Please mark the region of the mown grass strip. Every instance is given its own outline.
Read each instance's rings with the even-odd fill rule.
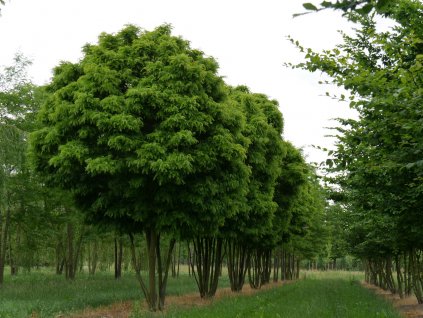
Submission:
[[[344,274],[344,277],[336,278],[332,273],[328,276],[319,278],[312,276],[297,282],[268,290],[249,296],[230,297],[214,302],[211,306],[194,308],[183,310],[176,308],[170,308],[164,317],[238,317],[276,317],[299,318],[311,317],[346,318],[370,318],[374,317],[395,318],[401,317],[395,310],[390,303],[376,296],[370,291],[363,288],[356,279],[352,279]]]

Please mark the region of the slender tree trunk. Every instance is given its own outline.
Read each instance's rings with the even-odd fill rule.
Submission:
[[[177,271],[177,277],[179,277],[180,270],[181,254],[181,245],[182,244],[178,243],[178,256]]]
[[[4,217],[4,221],[0,210],[0,286],[3,285],[4,279],[4,274],[5,262],[6,254],[7,240],[10,222],[11,212],[9,205],[6,209],[6,212]]]
[[[193,263],[192,256],[192,252],[190,246],[190,242],[187,242],[188,259],[188,274],[190,278],[192,274],[191,268],[192,269],[194,265]]]
[[[114,242],[114,256],[115,258],[114,262],[115,268],[114,266],[115,272],[115,279],[119,279],[121,277],[122,271],[122,263],[123,249],[123,245],[122,238],[120,237],[115,237]]]
[[[167,283],[170,264],[172,259],[172,255],[174,251],[176,241],[175,239],[171,239],[170,241],[166,258],[164,259],[165,263],[165,265],[163,268],[162,264],[162,259],[160,250],[160,241],[158,241],[157,248],[157,256],[158,261],[159,283],[159,308],[160,310],[164,310]]]
[[[202,298],[206,298],[213,297],[216,293],[222,260],[223,260],[222,249],[223,240],[220,238],[197,238],[193,240],[194,251],[194,255],[191,269],[194,276]]]
[[[279,265],[280,253],[279,251],[275,251],[274,257],[273,270],[273,282],[278,282],[279,278]]]
[[[20,228],[18,225],[16,229],[15,248],[13,248],[12,243],[12,239],[10,231],[9,232],[9,256],[10,272],[12,276],[16,276],[18,274],[19,266],[19,250],[21,234]]]
[[[165,296],[169,269],[173,250],[175,243],[174,239],[170,240],[169,248],[165,260],[165,266],[163,266],[161,254],[160,240],[160,236],[154,229],[150,229],[145,232],[147,244],[148,268],[148,287],[141,276],[141,258],[137,258],[136,253],[135,240],[133,234],[129,234],[132,260],[136,275],[136,277],[149,307],[150,311],[164,310]],[[158,273],[158,286],[156,286],[156,268]],[[159,295],[158,298],[157,291]]]
[[[148,256],[148,271],[149,293],[149,299],[147,300],[149,307],[151,311],[157,311],[157,302],[156,279],[156,248],[158,240],[157,232],[153,228],[146,231],[147,250]]]
[[[262,280],[262,285],[267,284],[270,282],[271,272],[272,268],[271,264],[272,254],[272,250],[270,249],[264,249],[262,253],[262,271],[261,276],[262,274],[261,282]]]
[[[287,278],[286,273],[286,253],[284,249],[282,252],[281,270],[282,279],[284,282]]]
[[[409,251],[404,253],[404,272],[405,278],[404,276],[405,286],[405,294],[406,296],[410,296],[412,293],[412,281],[411,262],[411,254],[413,254]]]
[[[98,242],[99,241],[95,240],[92,245],[92,248],[90,243],[89,248],[90,246],[89,253],[89,261],[88,259],[89,267],[89,273],[90,275],[94,275],[96,271],[98,263]]]
[[[66,226],[67,240],[67,247],[66,268],[66,279],[73,279],[74,277],[73,261],[74,257],[74,228],[72,223],[68,222]]]
[[[411,250],[410,261],[412,268],[412,274],[413,290],[419,304],[423,304],[423,288],[421,274],[420,253],[415,249]]]
[[[394,294],[398,291],[397,290],[395,282],[392,271],[392,260],[391,256],[388,256],[386,260],[386,272],[387,284],[390,291]]]
[[[401,268],[400,258],[399,254],[395,255],[395,265],[397,276],[398,293],[401,299],[404,298],[404,290],[403,283],[404,285],[404,280]]]
[[[66,278],[71,280],[75,279],[76,272],[80,253],[81,251],[83,236],[83,229],[82,229],[79,237],[75,244],[75,229],[74,225],[72,221],[68,221],[66,225],[67,245],[67,253],[65,266],[66,270]]]
[[[248,249],[245,244],[234,242],[236,240],[228,239],[225,245],[226,249],[228,273],[229,278],[232,291],[236,292],[240,292],[242,290],[244,283],[249,261],[249,253]]]
[[[300,274],[300,258],[297,258],[296,261],[296,274],[295,276],[298,281]]]
[[[258,289],[262,287],[263,281],[262,282],[263,274],[263,253],[264,252],[259,249],[255,249],[251,254],[248,269],[248,275],[250,287],[254,289]]]
[[[132,233],[129,233],[131,255],[133,267],[136,274],[137,280],[139,281],[141,289],[144,295],[146,300],[148,299],[147,295],[148,293],[148,289],[142,278],[141,273],[141,258],[137,258],[136,248],[135,239]]]

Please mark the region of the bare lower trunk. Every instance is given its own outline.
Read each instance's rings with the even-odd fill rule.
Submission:
[[[148,264],[148,286],[144,281],[141,274],[141,260],[136,258],[136,253],[135,240],[133,234],[129,234],[131,246],[131,254],[136,276],[147,303],[150,311],[155,311],[164,309],[167,282],[172,253],[175,244],[175,240],[171,238],[168,251],[164,260],[165,266],[163,266],[160,243],[160,236],[153,228],[145,232],[147,244]],[[158,281],[156,278],[156,270],[158,274]]]
[[[411,259],[410,261],[412,269],[412,273],[413,279],[412,277],[413,285],[413,290],[419,304],[423,304],[423,286],[422,271],[421,266],[422,268],[421,252],[415,249],[410,253],[410,257]]]
[[[81,232],[76,243],[75,242],[75,229],[74,224],[69,220],[66,226],[67,246],[67,253],[65,265],[66,271],[66,278],[71,280],[75,279],[76,272],[79,258],[81,251],[83,235],[83,229]]]
[[[263,274],[263,253],[260,249],[256,249],[252,251],[248,268],[248,276],[250,287],[254,289],[258,289],[262,287],[263,281],[262,282]]]
[[[400,256],[396,254],[395,259],[395,264],[397,276],[398,288],[398,293],[400,297],[400,298],[404,298],[404,287],[403,289],[404,280],[401,268],[400,260]]]
[[[7,240],[9,229],[10,221],[10,217],[11,211],[9,207],[6,210],[6,212],[4,218],[1,214],[1,210],[0,213],[0,286],[3,284],[4,280],[4,271],[6,254]]]
[[[96,271],[98,263],[98,242],[96,239],[91,246],[91,243],[88,247],[88,265],[89,273],[90,275],[94,275]]]
[[[280,251],[276,251],[274,256],[273,271],[273,282],[278,282],[279,280],[279,266],[280,260],[281,254],[280,256]]]
[[[198,286],[201,298],[206,298],[213,297],[216,293],[222,260],[223,260],[222,249],[223,240],[219,238],[198,238],[193,241],[194,251],[192,266],[191,268]]]
[[[235,242],[234,240],[226,240],[226,250],[228,265],[228,274],[232,291],[236,292],[240,292],[243,287],[248,266],[249,258],[249,253],[248,249],[244,244]]]
[[[115,237],[114,244],[114,249],[115,263],[114,261],[115,269],[115,279],[119,279],[121,277],[122,271],[122,264],[123,248],[123,244],[122,239],[120,236],[119,238]]]
[[[175,239],[171,239],[170,241],[166,258],[164,259],[165,263],[165,265],[163,268],[162,264],[162,259],[160,251],[160,240],[158,243],[156,253],[158,260],[159,283],[159,308],[160,310],[164,310],[165,299],[166,293],[167,282],[169,270],[170,265],[176,241]]]

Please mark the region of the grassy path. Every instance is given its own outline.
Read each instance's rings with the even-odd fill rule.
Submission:
[[[362,287],[356,279],[347,276],[339,277],[329,275],[325,277],[309,277],[294,284],[290,284],[264,291],[251,296],[231,297],[217,301],[209,306],[183,310],[176,308],[170,308],[165,317],[273,317],[303,318],[307,317],[350,318],[394,317],[399,318],[400,316],[394,309],[391,304],[381,298],[376,297],[372,292]]]

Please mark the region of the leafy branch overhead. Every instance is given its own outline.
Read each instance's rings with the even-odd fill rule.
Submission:
[[[294,14],[294,16],[298,16],[306,14],[311,12],[315,12],[328,9],[340,10],[347,14],[353,12],[361,14],[366,15],[373,11],[374,11],[380,14],[386,15],[390,14],[395,1],[385,0],[339,0],[335,1],[324,1],[318,4],[308,3],[303,3],[303,7],[309,12]]]

